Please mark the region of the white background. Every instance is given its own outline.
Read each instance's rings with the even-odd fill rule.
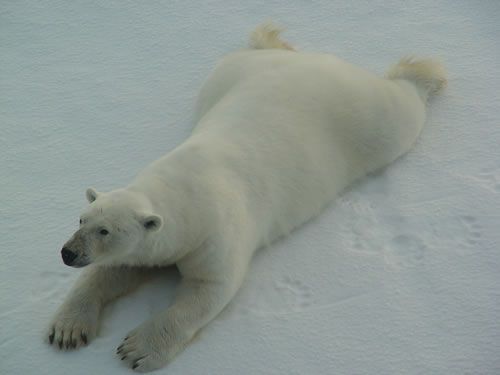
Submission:
[[[98,339],[81,351],[61,354],[42,342],[42,334],[54,310],[60,304],[80,271],[62,265],[59,249],[76,228],[88,185],[104,191],[127,184],[142,167],[175,147],[190,134],[193,103],[203,81],[221,55],[245,46],[249,32],[259,23],[269,18],[288,29],[283,36],[300,50],[328,52],[381,74],[402,55],[437,56],[445,62],[450,77],[448,90],[431,103],[426,128],[413,150],[379,175],[368,177],[329,207],[323,215],[256,256],[242,290],[228,308],[202,332],[198,339],[159,374],[500,374],[500,80],[498,72],[500,57],[500,4],[496,1],[302,1],[176,1],[1,1],[0,8],[0,374],[129,374],[114,353],[124,335],[155,312],[168,306],[178,277],[172,272],[114,304],[106,312]]]

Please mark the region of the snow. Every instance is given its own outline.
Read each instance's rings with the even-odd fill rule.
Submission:
[[[287,28],[285,38],[300,49],[332,53],[381,74],[402,55],[440,56],[450,71],[449,89],[430,104],[427,126],[413,150],[383,172],[365,179],[330,206],[322,215],[283,240],[257,254],[243,288],[228,308],[172,363],[156,373],[165,374],[500,374],[500,146],[499,5],[497,1],[470,2],[449,0],[399,1],[255,1],[250,2],[120,1],[22,1],[2,2],[0,13],[0,193],[0,231],[2,258],[0,265],[0,374],[130,374],[113,352],[127,331],[168,305],[179,277],[172,271],[111,306],[106,312],[99,336],[88,348],[70,353],[58,352],[42,342],[42,333],[80,271],[62,265],[59,248],[77,226],[79,211],[85,205],[84,192],[89,185],[104,190],[125,185],[141,168],[181,142],[190,133],[194,99],[199,88],[219,57],[246,44],[248,33],[260,22],[270,18]]]

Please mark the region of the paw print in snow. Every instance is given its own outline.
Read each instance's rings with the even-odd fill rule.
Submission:
[[[311,305],[312,293],[309,287],[298,280],[293,279],[287,276],[283,278],[283,280],[277,283],[276,289],[282,293],[284,293],[287,304],[290,309],[294,311],[298,311]]]
[[[427,248],[421,239],[412,235],[401,234],[394,237],[388,244],[385,255],[386,262],[390,265],[397,268],[405,268],[417,266],[423,262],[426,254]]]
[[[493,192],[500,193],[500,172],[488,169],[483,169],[475,178],[483,187]]]
[[[481,227],[478,223],[476,217],[469,215],[465,215],[460,218],[462,224],[465,229],[465,238],[460,242],[460,247],[466,247],[473,246],[477,245],[482,236],[481,231]]]

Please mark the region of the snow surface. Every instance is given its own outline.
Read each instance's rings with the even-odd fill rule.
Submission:
[[[450,77],[449,89],[431,104],[427,126],[413,151],[380,174],[367,178],[340,198],[318,218],[256,256],[243,288],[229,307],[201,333],[198,339],[159,374],[500,374],[500,76],[497,69],[500,58],[500,5],[498,1],[427,0],[411,2],[389,1],[203,1],[58,1],[2,1],[0,8],[0,190],[2,198],[0,220],[1,255],[0,270],[0,374],[131,374],[113,353],[126,332],[169,304],[178,277],[173,271],[108,308],[98,339],[85,349],[70,353],[58,352],[41,341],[49,319],[80,272],[61,263],[59,248],[76,228],[80,209],[85,205],[84,191],[89,185],[104,190],[125,185],[144,166],[178,144],[190,134],[193,104],[199,87],[220,56],[245,45],[248,33],[261,21],[271,18],[288,29],[284,36],[301,50],[330,52],[381,74],[404,54],[440,56],[447,65]]]

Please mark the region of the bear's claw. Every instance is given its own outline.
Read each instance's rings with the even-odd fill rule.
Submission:
[[[56,315],[51,324],[48,333],[46,337],[49,344],[53,345],[61,350],[69,350],[78,348],[87,345],[96,334],[98,322],[98,311],[97,307],[84,310],[79,306],[70,306],[64,306]]]

